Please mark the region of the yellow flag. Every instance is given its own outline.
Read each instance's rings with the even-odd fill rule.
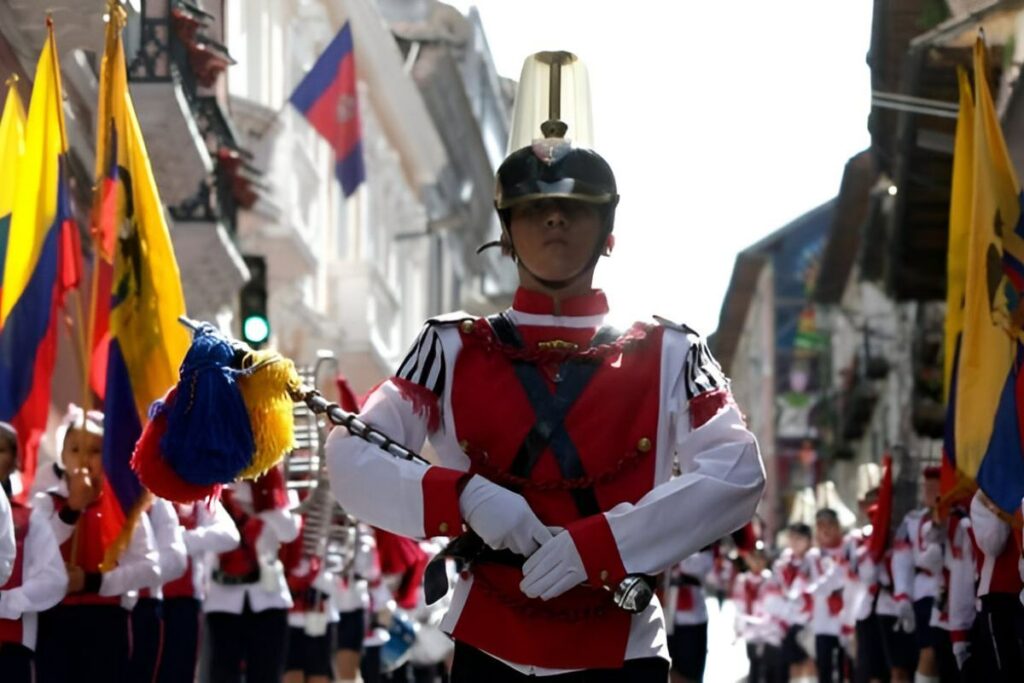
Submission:
[[[60,228],[55,224],[58,216],[58,188],[61,178],[61,158],[67,150],[60,73],[53,33],[51,28],[37,64],[27,122],[25,126],[25,151],[18,168],[18,187],[13,197],[9,237],[3,268],[3,295],[0,299],[0,329],[4,325],[16,303],[20,299],[40,261],[48,237]],[[50,267],[49,260],[43,266]]]
[[[3,272],[8,243],[11,217],[15,195],[15,189],[19,165],[24,152],[25,112],[16,87],[17,77],[13,75],[8,81],[8,91],[0,121],[0,300],[3,296]]]
[[[116,213],[114,220],[117,230],[110,316],[111,357],[108,368],[106,407],[122,409],[126,406],[110,406],[117,371],[122,369],[126,372],[140,425],[145,423],[149,405],[162,396],[177,380],[179,366],[189,345],[188,333],[178,321],[178,316],[185,313],[185,302],[177,264],[153,174],[127,85],[126,67],[121,35],[125,15],[117,3],[111,3],[105,50],[101,63],[100,78],[97,166],[100,184],[113,179],[117,194],[126,198],[107,205]],[[104,160],[112,165],[104,168]]]
[[[979,38],[974,49],[975,110],[972,196],[965,276],[962,341],[956,380],[955,457],[958,470],[985,486],[978,473],[989,452],[995,455],[988,465],[1005,456],[1020,460],[1020,440],[1016,428],[1016,402],[1012,384],[1024,309],[1020,304],[1020,294],[1024,288],[1024,242],[1018,233],[1020,213],[1019,186],[1004,140],[987,81],[985,44]]]
[[[25,111],[16,87],[17,77],[12,77],[8,82],[8,90],[2,115],[0,115],[0,270],[4,261],[3,257],[6,251],[8,222],[12,213],[15,194],[15,187],[18,175],[18,166],[24,153]]]
[[[959,110],[955,135],[947,260],[947,302],[945,328],[944,399],[949,399],[957,341],[963,328],[963,315],[964,293],[967,264],[968,237],[970,233],[972,202],[974,129],[974,103],[968,76],[965,69],[958,67],[959,95]]]

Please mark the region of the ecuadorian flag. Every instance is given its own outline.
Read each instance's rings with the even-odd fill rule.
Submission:
[[[1024,324],[1024,223],[1022,219],[1020,187],[1006,147],[986,77],[986,49],[980,38],[974,47],[974,101],[969,212],[966,227],[966,253],[963,287],[962,331],[955,369],[950,379],[952,423],[946,449],[962,476],[973,480],[1001,508],[1012,515],[1019,508],[1024,490],[1024,432],[1020,416],[1024,403],[1024,351],[1022,331]],[[966,209],[966,203],[956,204],[958,188],[954,188],[954,208]]]
[[[187,331],[176,319],[185,312],[185,302],[173,249],[146,149],[129,93],[121,34],[126,15],[118,5],[112,5],[101,66],[97,123],[96,210],[93,229],[101,259],[105,253],[112,259],[111,285],[92,306],[94,325],[107,315],[109,322],[104,397],[105,429],[103,456],[105,473],[129,522],[121,539],[125,545],[140,508],[142,487],[130,466],[131,455],[147,417],[149,406],[176,383],[178,368],[190,343]],[[93,339],[105,336],[96,329]],[[102,276],[102,263],[96,270]]]
[[[21,465],[25,479],[31,482],[36,468],[36,448],[45,429],[49,409],[51,380],[55,360],[58,310],[67,291],[78,284],[80,253],[76,227],[70,210],[66,160],[67,149],[60,73],[52,25],[48,20],[49,33],[38,62],[25,132],[24,151],[20,158],[6,147],[17,135],[20,104],[12,88],[8,94],[3,126],[5,138],[0,176],[0,215],[0,225],[7,225],[6,247],[3,251],[0,305],[0,419],[13,423],[20,435],[23,457]],[[17,186],[12,195],[8,192],[16,180]],[[11,163],[18,168],[12,173]]]

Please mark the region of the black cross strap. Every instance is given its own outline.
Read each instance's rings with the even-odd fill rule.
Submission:
[[[544,451],[549,447],[556,458],[562,476],[568,479],[578,479],[586,476],[579,454],[564,426],[565,418],[600,366],[600,362],[573,360],[569,359],[560,365],[555,376],[555,392],[550,392],[542,371],[535,365],[522,360],[513,361],[514,370],[535,413],[536,421],[521,445],[509,471],[515,476],[525,478],[530,475]],[[524,345],[515,324],[502,312],[487,319],[501,343],[519,348]],[[570,490],[580,515],[587,516],[601,513],[593,487]],[[591,342],[591,346],[610,342],[619,335],[614,329],[606,326],[601,328]]]

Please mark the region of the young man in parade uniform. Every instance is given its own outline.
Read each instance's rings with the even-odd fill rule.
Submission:
[[[285,670],[288,635],[288,612],[293,603],[278,557],[280,545],[293,541],[299,534],[299,518],[290,512],[291,507],[281,471],[277,466],[256,480],[236,482],[224,490],[221,501],[240,533],[241,543],[236,549],[220,554],[212,570],[207,596],[203,606],[210,634],[211,653],[210,676],[213,683],[232,683],[242,680],[243,668],[247,683],[279,683]]]
[[[48,524],[60,546],[68,575],[67,595],[60,604],[40,616],[39,645],[37,652],[37,680],[41,682],[74,680],[119,681],[127,679],[130,650],[130,610],[134,606],[136,591],[159,581],[158,557],[147,515],[142,515],[132,529],[129,542],[111,570],[103,571],[103,558],[124,528],[125,520],[114,493],[104,475],[102,460],[103,414],[95,411],[84,412],[73,405],[64,423],[58,440],[65,476],[59,485],[34,497],[30,524]]]
[[[516,260],[521,284],[510,309],[488,320],[460,316],[429,321],[397,373],[367,398],[360,419],[415,449],[429,436],[440,464],[431,466],[394,458],[337,428],[327,442],[332,489],[346,510],[372,524],[410,537],[462,534],[464,524],[487,545],[463,553],[461,538],[445,551],[471,563],[460,578],[443,627],[456,641],[451,681],[517,681],[540,675],[555,680],[665,682],[669,668],[662,611],[657,599],[640,605],[633,598],[651,578],[750,520],[765,481],[757,446],[730,394],[728,383],[701,338],[683,325],[636,325],[621,335],[602,326],[608,308],[604,294],[590,286],[599,256],[609,253],[617,191],[611,168],[599,155],[563,140],[567,126],[558,110],[558,83],[581,82],[558,75],[581,66],[569,53],[540,53],[533,60],[542,77],[530,79],[545,94],[555,87],[542,139],[515,150],[498,169],[496,205],[503,224],[502,248]]]
[[[11,683],[29,683],[34,680],[34,652],[37,642],[38,613],[54,606],[65,596],[68,580],[60,550],[49,525],[31,522],[31,509],[16,500],[8,502],[9,476],[15,470],[9,469],[0,478],[0,524],[4,527],[0,535],[0,594],[0,678]],[[0,458],[9,455],[13,463],[17,463],[17,437],[12,425],[0,421]]]

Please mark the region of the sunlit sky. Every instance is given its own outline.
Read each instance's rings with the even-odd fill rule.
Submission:
[[[587,63],[592,91],[596,148],[614,168],[622,197],[616,217],[616,252],[599,266],[596,283],[609,293],[615,324],[656,314],[687,323],[705,335],[713,331],[737,252],[836,194],[846,160],[870,144],[866,126],[871,98],[867,64],[872,3],[811,0],[710,2],[543,0],[446,0],[461,10],[478,7],[499,74],[517,79],[525,56],[535,51],[565,49],[576,53]]]

